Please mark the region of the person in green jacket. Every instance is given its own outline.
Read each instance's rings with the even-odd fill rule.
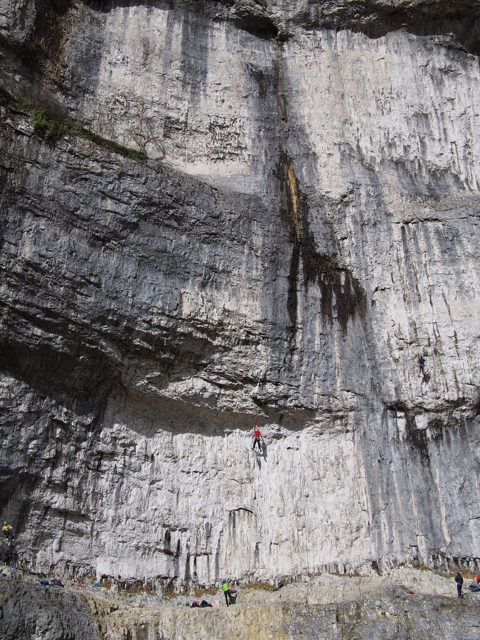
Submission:
[[[228,580],[224,580],[222,583],[222,590],[224,593],[227,606],[228,606],[233,603],[232,602],[230,587],[230,584]]]
[[[13,529],[12,525],[8,524],[6,523],[8,522],[4,522],[2,529],[3,534],[8,538],[13,538]]]

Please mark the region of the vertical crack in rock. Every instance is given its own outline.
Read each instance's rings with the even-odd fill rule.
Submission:
[[[288,282],[287,308],[290,322],[288,329],[290,342],[295,334],[297,326],[298,296],[298,286],[301,269],[306,294],[310,285],[316,284],[320,288],[322,316],[332,322],[337,319],[345,336],[349,319],[359,312],[363,314],[365,310],[365,293],[359,282],[346,267],[341,266],[335,257],[317,250],[314,236],[309,225],[309,207],[306,195],[301,191],[293,162],[287,151],[289,124],[281,43],[279,47],[275,65],[275,78],[280,120],[279,151],[279,159],[277,169],[277,175],[280,185],[280,198],[281,216],[288,228],[292,249]]]

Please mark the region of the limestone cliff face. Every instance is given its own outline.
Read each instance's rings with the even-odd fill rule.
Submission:
[[[19,558],[33,567],[171,581],[174,585],[211,584],[226,575],[247,581],[285,579],[330,568],[342,572],[365,572],[383,563],[475,563],[480,556],[479,467],[479,279],[480,144],[479,9],[476,2],[417,1],[337,2],[29,2],[0,0],[2,107],[0,150],[1,219],[0,430],[1,516],[15,522]],[[128,159],[84,138],[66,135],[46,140],[36,134],[24,101],[67,115],[102,137],[147,153],[148,161]],[[259,424],[267,446],[258,460],[251,450],[251,429]],[[416,361],[421,353],[426,361],[423,375]]]

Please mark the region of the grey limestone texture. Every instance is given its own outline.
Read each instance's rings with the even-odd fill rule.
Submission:
[[[140,580],[175,589],[214,585],[227,575],[240,581],[281,583],[324,570],[364,574],[396,564],[477,568],[480,555],[479,463],[480,98],[478,2],[440,1],[91,2],[0,1],[0,439],[0,516],[15,524],[15,560],[36,570]],[[66,133],[47,140],[38,133],[27,102],[82,123],[90,132],[146,153],[146,161],[126,158],[96,142]],[[252,427],[259,424],[266,444],[259,457],[251,450]]]
[[[5,640],[100,640],[101,636],[99,627],[91,617],[91,611],[86,601],[73,594],[65,594],[61,588],[45,587],[38,583],[32,584],[12,578],[4,579],[0,582],[0,637]]]

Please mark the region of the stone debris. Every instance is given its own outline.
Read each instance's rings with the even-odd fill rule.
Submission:
[[[25,640],[37,637],[47,640],[128,640],[194,640],[219,640],[226,635],[243,640],[322,638],[326,640],[344,638],[409,638],[453,640],[461,630],[462,637],[470,640],[478,637],[478,617],[480,610],[480,597],[472,594],[457,603],[454,579],[430,571],[399,568],[380,576],[362,577],[345,577],[325,574],[299,583],[288,585],[274,592],[256,587],[241,589],[238,603],[226,608],[221,590],[205,598],[212,604],[211,608],[191,608],[192,597],[163,598],[96,588],[94,584],[87,584],[82,591],[76,585],[66,583],[64,589],[46,589],[40,586],[36,578],[18,570],[11,571],[8,578],[2,577],[0,584],[0,635],[4,640]],[[413,584],[417,592],[412,593]]]

